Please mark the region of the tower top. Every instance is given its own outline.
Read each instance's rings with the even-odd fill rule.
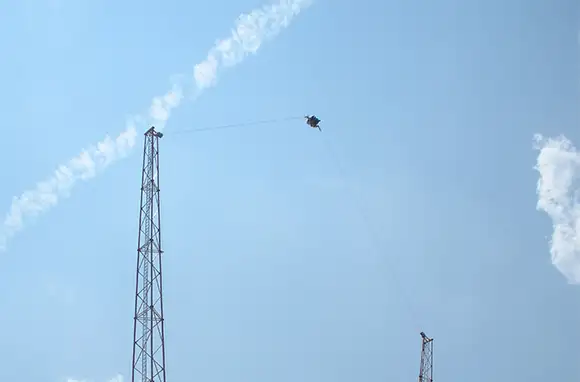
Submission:
[[[423,331],[420,334],[422,338],[421,359],[419,375],[418,382],[433,382],[433,339],[428,337]]]
[[[151,128],[147,130],[144,134],[146,136],[154,136],[160,138],[164,137],[163,136],[163,133],[159,132],[156,131],[154,126],[151,126]]]

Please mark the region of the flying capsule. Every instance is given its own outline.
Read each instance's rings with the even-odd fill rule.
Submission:
[[[321,132],[321,129],[319,125],[320,121],[316,116],[312,115],[313,116],[305,116],[306,122],[309,126],[313,128],[318,128]]]

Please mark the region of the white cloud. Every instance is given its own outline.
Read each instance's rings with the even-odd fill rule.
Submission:
[[[535,147],[539,152],[535,168],[540,174],[537,186],[537,192],[538,196],[537,209],[546,212],[552,220],[553,230],[550,246],[551,258],[554,265],[567,279],[571,283],[580,284],[580,168],[580,154],[569,140],[563,136],[555,138],[545,138],[539,134],[534,137]]]
[[[119,374],[114,377],[108,380],[107,382],[124,382],[124,377],[120,374]],[[89,380],[82,379],[82,380],[72,378],[68,378],[67,377],[66,382],[92,382]]]
[[[123,382],[124,380],[122,375],[118,374],[117,376],[109,380],[108,382]]]
[[[76,298],[76,294],[74,290],[69,287],[65,286],[53,281],[54,282],[48,282],[46,286],[46,291],[49,297],[62,303],[70,306],[75,303]]]

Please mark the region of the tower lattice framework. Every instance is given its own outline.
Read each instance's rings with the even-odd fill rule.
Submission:
[[[132,371],[131,382],[166,382],[165,359],[163,302],[162,285],[162,256],[160,216],[159,161],[159,140],[163,135],[152,126],[145,134],[143,158],[138,246],[134,324]]]
[[[433,339],[426,336],[425,332],[421,332],[422,342],[421,359],[419,377],[418,382],[433,382]]]

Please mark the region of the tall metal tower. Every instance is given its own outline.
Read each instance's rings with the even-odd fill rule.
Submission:
[[[426,336],[424,332],[421,332],[422,342],[421,360],[419,376],[418,382],[433,382],[433,339]]]
[[[142,175],[137,265],[132,370],[132,382],[166,382],[165,361],[164,330],[161,257],[163,252],[161,246],[159,179],[159,139],[164,135],[151,127],[145,134]]]

